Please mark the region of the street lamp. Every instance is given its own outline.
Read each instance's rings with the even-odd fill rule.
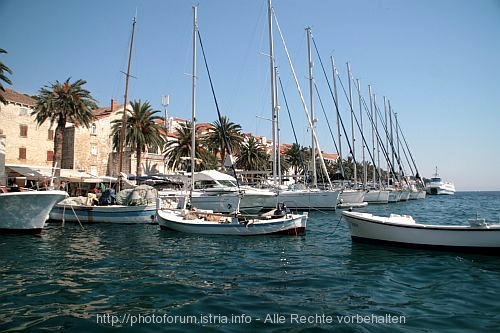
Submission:
[[[169,102],[169,95],[166,95],[162,96],[162,102],[161,102],[163,107],[164,107],[165,116],[164,121],[164,125],[167,133],[169,132],[168,119],[167,106],[168,108]]]

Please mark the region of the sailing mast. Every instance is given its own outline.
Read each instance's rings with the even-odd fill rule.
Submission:
[[[278,185],[282,184],[281,162],[280,139],[279,114],[280,109],[278,93],[278,89],[277,85],[278,81],[278,69],[276,66],[274,69],[275,83],[276,87],[275,91],[276,107],[275,106],[276,114],[276,119],[274,123],[275,123],[276,129],[276,138],[277,142],[276,157],[277,162],[276,164],[278,181]]]
[[[359,105],[360,121],[360,125],[361,129],[360,130],[362,138],[362,154],[363,176],[363,189],[366,189],[367,183],[367,164],[365,160],[365,141],[363,135],[364,131],[363,120],[362,101],[360,80],[356,79],[358,93]]]
[[[129,51],[128,63],[126,77],[125,85],[124,102],[124,107],[120,132],[119,147],[119,177],[120,181],[118,183],[118,190],[120,190],[121,184],[121,173],[123,170],[123,154],[125,138],[125,129],[127,120],[128,86],[130,74],[131,62],[133,46],[134,35],[136,22],[136,18],[134,15],[132,22],[132,30]]]
[[[341,181],[342,189],[344,185],[345,174],[343,166],[342,142],[341,139],[342,139],[341,128],[341,122],[338,101],[337,89],[336,78],[337,70],[333,56],[331,56],[331,60],[333,76],[334,99],[336,106],[337,131],[338,131],[339,160],[342,178]]]
[[[373,97],[374,114],[373,114],[375,126],[374,125],[376,136],[377,134],[377,141],[376,145],[377,149],[377,168],[379,176],[378,182],[379,184],[379,189],[382,189],[382,176],[381,172],[380,155],[380,148],[383,143],[381,142],[381,138],[379,138],[378,129],[377,112],[376,95],[374,92]]]
[[[349,102],[351,117],[351,124],[352,148],[353,164],[353,168],[354,188],[356,189],[358,188],[357,179],[357,166],[355,160],[355,146],[356,144],[355,139],[354,118],[354,113],[352,99],[351,75],[351,72],[349,63],[347,62],[348,79],[349,97]]]
[[[313,87],[313,64],[311,48],[311,27],[306,28],[307,36],[308,58],[309,83],[310,97],[310,116],[311,120],[310,121],[312,125],[311,132],[311,158],[312,166],[311,164],[312,172],[312,185],[315,189],[317,186],[316,157],[316,147],[314,138],[315,126],[314,110]]]
[[[376,118],[374,119],[373,103],[371,85],[368,85],[369,96],[370,106],[370,113],[372,121],[371,122],[371,127],[372,133],[371,131],[372,137],[372,153],[375,158],[375,154],[376,150],[375,145],[375,124]],[[376,185],[376,169],[378,164],[373,166],[372,180],[373,182],[373,188],[376,188],[375,183]]]
[[[196,152],[196,89],[196,74],[197,76],[196,67],[196,48],[197,42],[196,40],[198,28],[197,15],[197,6],[193,6],[193,47],[192,70],[192,102],[192,126],[191,149],[191,175],[190,194],[190,198],[192,197],[192,193],[194,188],[194,176]]]
[[[277,142],[277,109],[276,86],[275,64],[274,51],[274,47],[272,21],[272,0],[268,0],[268,13],[269,35],[269,56],[270,60],[271,90],[272,125],[272,138],[273,146],[272,150],[273,158],[273,184],[277,186],[277,168],[278,162],[277,160],[278,156],[276,144]]]

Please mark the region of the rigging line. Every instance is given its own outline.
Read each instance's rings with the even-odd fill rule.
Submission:
[[[391,172],[395,178],[397,174],[395,174],[393,165],[390,160],[388,151],[383,143],[382,137],[381,137],[379,132],[376,128],[375,132],[377,139],[377,141],[387,162],[391,169]],[[373,124],[374,122],[372,115],[368,112],[367,113],[371,123]],[[367,108],[366,103],[362,97],[362,100],[365,105],[365,111],[367,111]],[[378,108],[375,102],[374,104],[375,110],[378,111]],[[386,130],[386,135],[388,135],[387,130],[384,126],[385,132]],[[381,178],[380,172],[379,170],[379,175]],[[383,123],[382,121],[382,125],[384,125]]]
[[[340,111],[339,109],[338,102],[333,93],[333,91],[324,66],[316,44],[315,39],[316,38],[312,37],[313,44],[315,48],[316,52],[317,55],[326,81],[329,88],[330,93],[335,105],[337,115],[342,127],[346,141],[348,145],[350,154],[353,158],[354,163],[357,163],[356,159],[353,153],[353,148],[352,150],[351,144],[348,138],[347,132],[344,125],[342,118],[340,115]],[[341,161],[340,160],[341,166],[342,174],[344,177],[343,165],[342,167],[343,162]]]
[[[291,125],[295,141],[296,144],[299,145],[295,129],[292,119],[289,107],[285,93],[284,88],[282,84],[282,81],[280,76],[278,76],[278,79],[280,86],[287,111]]]
[[[421,181],[423,180],[420,177],[417,166],[413,157],[410,149],[409,148],[408,144],[401,128],[398,122],[397,127],[399,128],[399,132],[400,131],[409,154],[415,168],[416,174],[415,176]]]
[[[376,134],[378,142],[386,161],[390,167],[392,172],[393,176],[397,176],[395,174],[394,168],[391,161],[390,160],[389,156],[388,147],[385,147],[382,138],[379,133],[377,128]],[[389,135],[386,125],[385,127],[386,122],[383,121],[383,118],[379,109],[376,103],[374,103],[375,111],[378,112],[379,118],[381,121],[382,126],[387,138]]]
[[[341,79],[339,74],[337,72],[337,75],[339,82],[346,97],[348,101],[349,107],[350,105],[351,114],[353,117],[360,133],[365,146],[367,147],[368,145],[362,129],[357,118],[352,106],[352,104],[347,95],[347,93],[344,85]],[[367,151],[374,166],[376,165],[374,158],[371,153],[369,149]],[[381,176],[380,174],[379,172],[379,176]],[[355,86],[357,86],[356,83]]]
[[[341,215],[336,225],[333,230],[332,234],[333,234],[335,233],[337,228],[342,220],[343,215]]]
[[[363,96],[361,96],[361,99],[364,109],[373,125],[373,120],[371,119],[371,115],[369,111],[368,113],[368,108],[366,104],[366,102]],[[397,155],[399,154],[394,153],[398,162],[398,165],[403,176],[404,179],[404,173],[401,162],[400,157]],[[391,140],[391,146],[393,149],[394,150],[393,142]],[[360,95],[360,91],[358,90],[358,94]],[[357,86],[356,88],[357,90],[359,88]],[[405,182],[408,183],[406,180],[405,178]]]
[[[392,174],[395,176],[396,176],[393,165],[392,164],[389,159],[388,153],[384,151],[384,148],[383,151],[389,165],[390,165]],[[337,76],[341,85],[343,92],[349,102],[349,98],[347,97],[347,93],[344,85],[343,84],[341,79],[339,73],[337,73]],[[356,121],[356,123],[358,126],[359,129],[359,124],[357,120],[357,118],[354,112],[352,112],[352,113],[354,117],[353,117]],[[352,106],[350,102],[349,103],[352,111]],[[364,140],[364,136],[362,135],[363,140]],[[365,143],[366,145],[366,141],[365,139]],[[373,162],[373,157],[372,160]],[[380,172],[379,175],[380,177]]]
[[[316,134],[316,131],[314,130],[313,121],[311,118],[301,90],[300,86],[289,52],[282,32],[275,12],[274,13],[274,9],[272,12],[274,16],[277,28],[279,32],[282,43],[284,47],[287,58],[293,75],[297,90],[298,90],[302,105],[308,121],[308,125],[310,126],[314,142],[315,140],[316,149],[321,152],[319,141]],[[328,180],[329,186],[332,187],[332,184],[323,158],[321,153],[319,153],[320,160],[322,168],[326,175]],[[313,159],[315,156],[315,152],[313,152]]]
[[[314,85],[316,93],[318,97],[319,102],[326,120],[328,128],[331,135],[334,146],[337,152],[339,151],[338,147],[336,142],[331,128],[330,123],[327,116],[322,100],[317,87],[316,83],[314,81]]]
[[[206,57],[203,44],[199,30],[197,30],[197,33],[200,44],[200,48],[201,48],[205,66],[207,71],[208,76],[211,88],[211,90],[214,100],[216,108],[218,114],[218,118],[221,125],[223,124],[222,119],[222,115],[221,115],[217,99],[215,93],[213,82],[211,76]],[[239,183],[234,164],[232,161],[232,152],[225,132],[223,130],[223,137],[224,143],[226,147],[225,147],[229,153],[231,161],[231,168],[233,172],[239,192],[241,193]]]
[[[375,102],[374,107],[375,105],[375,110],[378,112],[379,118],[383,126],[386,137],[391,144],[392,145],[390,145],[394,155],[395,155],[397,159],[399,160],[398,154],[394,153],[394,147],[393,142],[390,138],[387,121],[384,121],[384,116],[383,118],[381,112]],[[390,147],[387,147],[387,151],[384,154],[386,158],[387,163],[391,166],[394,177],[396,175],[394,168],[394,167],[389,158],[389,154],[388,149]],[[380,138],[380,142],[384,152],[385,148],[386,149]],[[402,167],[401,166],[399,162],[398,160],[399,165],[400,169]]]
[[[300,152],[300,145],[299,145],[294,125],[292,119],[289,107],[285,93],[283,85],[281,79],[281,78],[278,74],[278,80],[281,90],[283,98],[287,111],[290,122],[292,129],[295,141],[296,144],[299,149],[299,154],[300,162],[304,171],[304,177],[306,172],[306,167],[304,159],[301,153]]]
[[[403,153],[405,157],[407,163],[409,167],[412,174],[416,174],[415,173],[412,167],[407,154],[404,146],[402,146]],[[398,151],[399,149],[399,145],[401,141],[399,138],[398,131],[399,123],[400,122],[396,121],[396,134],[398,142]],[[395,116],[397,115],[395,114],[397,113],[393,112]],[[402,135],[402,132],[401,133]],[[401,166],[400,167],[401,169]]]

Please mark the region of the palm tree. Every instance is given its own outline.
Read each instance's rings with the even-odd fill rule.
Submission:
[[[2,92],[5,92],[5,89],[2,84],[2,81],[10,85],[12,84],[11,80],[8,78],[4,72],[6,72],[10,74],[12,74],[12,70],[0,61],[0,102],[6,104],[7,102],[3,96]],[[0,53],[8,53],[5,50],[0,48]]]
[[[243,137],[241,133],[241,126],[232,122],[230,122],[226,116],[222,116],[220,120],[216,120],[213,124],[213,130],[207,134],[205,138],[207,143],[208,147],[214,155],[220,154],[221,158],[221,164],[222,168],[224,165],[226,154],[228,150],[226,146],[226,140],[233,154],[237,154],[239,152],[241,145],[243,141]]]
[[[266,152],[265,147],[261,144],[253,137],[249,137],[247,141],[242,144],[240,151],[238,155],[238,159],[235,166],[244,170],[251,171],[249,170],[255,171],[266,170],[268,166],[269,156]]]
[[[54,145],[54,152],[53,167],[61,167],[64,132],[67,122],[71,122],[78,126],[84,126],[88,128],[94,119],[93,109],[97,107],[95,100],[91,95],[89,91],[82,87],[87,81],[80,79],[72,83],[69,78],[62,83],[57,81],[40,89],[38,96],[35,96],[35,107],[31,114],[35,116],[35,120],[39,126],[49,119],[51,127],[55,122],[57,125],[55,130]],[[60,175],[60,169],[56,169],[56,180]]]
[[[142,173],[142,167],[141,162],[142,154],[148,148],[155,149],[162,148],[164,143],[163,131],[163,127],[159,122],[162,117],[156,114],[161,112],[158,110],[153,110],[149,102],[142,103],[141,100],[130,102],[131,110],[127,110],[128,115],[125,127],[125,141],[123,145],[134,148],[137,157],[136,174],[139,177]],[[119,149],[120,132],[122,127],[122,122],[121,118],[112,121],[112,131],[113,145],[115,149]],[[123,115],[124,110],[118,113]]]
[[[190,164],[189,162],[191,154],[192,132],[192,123],[182,123],[176,130],[176,139],[167,141],[164,148],[164,156],[168,167],[172,169],[178,169],[183,164],[188,164],[186,170],[190,170]],[[197,160],[195,171],[203,169],[214,169],[217,163],[215,156],[206,149],[203,144],[203,139],[196,135],[196,146],[195,157]]]
[[[305,171],[305,168],[307,164],[308,156],[308,148],[302,147],[298,144],[294,143],[285,153],[285,157],[290,166],[294,168],[294,174],[296,175]]]

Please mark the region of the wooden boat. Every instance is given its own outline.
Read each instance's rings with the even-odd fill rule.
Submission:
[[[68,196],[65,191],[53,190],[47,191],[33,191],[11,192],[4,193],[0,190],[0,232],[9,233],[20,233],[37,234],[41,233],[45,223],[49,216],[49,213],[54,205]]]
[[[62,202],[54,207],[50,213],[50,219],[56,221],[91,223],[107,223],[130,224],[137,224],[141,223],[146,224],[154,224],[155,220],[156,204],[152,204],[136,206],[115,205],[105,206],[94,206],[83,204],[74,204],[70,202]]]
[[[305,234],[308,215],[307,213],[299,214],[292,214],[286,211],[285,207],[281,206],[282,207],[261,215],[250,215],[234,214],[230,215],[217,213],[213,213],[209,211],[199,211],[182,209],[160,210],[157,211],[157,220],[160,228],[165,230],[169,229],[181,232],[201,234],[220,235],[236,235],[240,236],[263,235],[275,234],[298,235]]]
[[[348,223],[352,240],[361,242],[378,243],[407,247],[412,247],[472,252],[482,252],[490,254],[500,254],[500,224],[487,224],[484,219],[477,219],[469,220],[469,225],[428,225],[416,223],[412,216],[392,214],[388,217],[376,216],[368,213],[343,211],[343,216]]]
[[[68,198],[56,204],[50,213],[50,220],[60,221],[90,223],[108,223],[131,224],[143,223],[148,224],[155,223],[155,216],[158,204],[157,199],[157,191],[153,188],[147,185],[140,185],[133,189],[125,189],[118,193],[116,203],[104,205],[95,205],[91,196],[86,197],[74,197]]]

